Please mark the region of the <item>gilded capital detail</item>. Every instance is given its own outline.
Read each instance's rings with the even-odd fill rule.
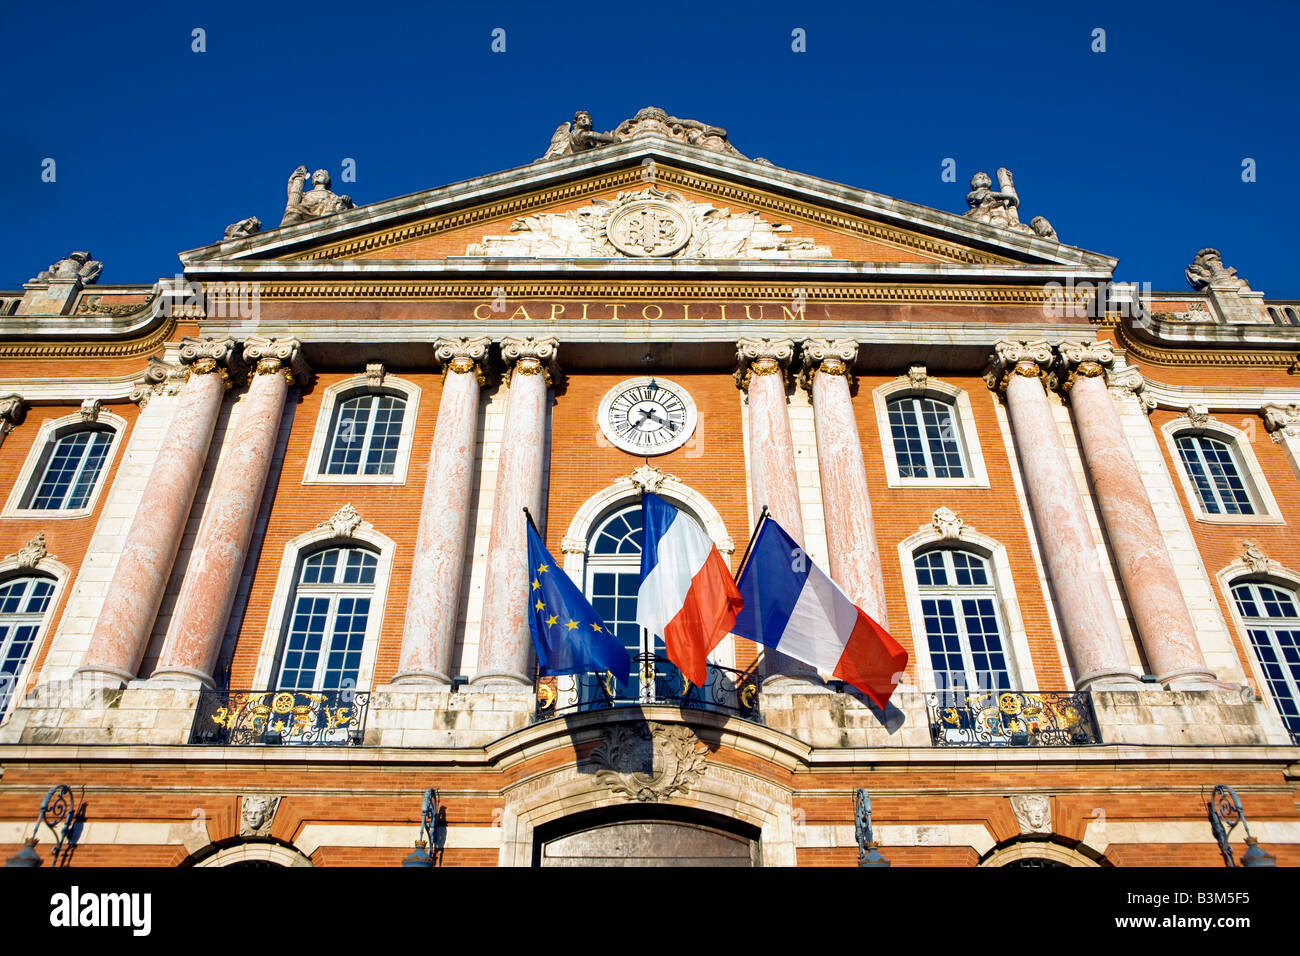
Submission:
[[[218,373],[226,390],[232,386],[229,370],[237,351],[238,345],[233,339],[209,337],[205,338],[184,337],[181,342],[179,357],[181,365],[188,368],[188,373],[198,375]]]
[[[994,352],[989,358],[989,367],[984,376],[986,382],[993,391],[1004,392],[1011,376],[1040,377],[1051,365],[1053,358],[1051,346],[1044,340],[1029,342],[1009,340],[999,340],[994,347]]]
[[[306,385],[312,378],[311,370],[302,357],[300,340],[290,338],[274,338],[250,337],[244,341],[243,352],[244,361],[253,367],[255,375],[273,375],[282,374],[289,385]]]
[[[491,340],[487,335],[469,338],[440,338],[435,343],[435,358],[443,364],[444,377],[448,373],[459,374],[472,373],[481,387],[488,383],[484,368]]]
[[[783,383],[785,370],[793,358],[794,352],[794,340],[789,338],[776,339],[747,337],[737,341],[737,358],[738,366],[734,376],[738,387],[747,391],[751,376],[758,375],[781,374]]]
[[[559,368],[557,363],[558,341],[555,337],[530,338],[509,336],[501,339],[501,352],[502,358],[511,374],[516,373],[526,376],[544,374],[546,386],[552,385],[559,374]]]
[[[855,382],[850,369],[858,354],[858,342],[853,339],[809,339],[802,342],[802,351],[804,366],[799,376],[800,385],[806,389],[811,390],[815,376],[821,374],[836,376],[844,376],[851,388]]]

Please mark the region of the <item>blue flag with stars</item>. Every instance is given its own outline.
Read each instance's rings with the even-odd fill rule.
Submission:
[[[631,670],[630,656],[620,640],[613,635],[562,567],[557,566],[530,521],[527,528],[529,569],[529,624],[542,676],[555,676],[611,671],[619,681],[625,679]]]

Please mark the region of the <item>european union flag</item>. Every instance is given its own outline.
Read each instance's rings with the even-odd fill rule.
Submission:
[[[528,526],[529,592],[529,624],[542,676],[552,676],[611,671],[619,681],[625,679],[631,670],[631,660],[625,647],[610,631],[578,588],[560,566],[556,565],[530,521]]]

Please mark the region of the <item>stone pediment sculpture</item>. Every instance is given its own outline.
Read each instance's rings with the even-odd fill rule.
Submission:
[[[84,251],[74,251],[38,274],[32,281],[37,282],[68,281],[76,281],[83,285],[93,284],[102,272],[103,264],[91,258],[91,253]]]
[[[1211,248],[1204,248],[1197,253],[1192,264],[1187,267],[1185,275],[1192,288],[1199,291],[1212,288],[1236,291],[1249,291],[1250,287],[1248,281],[1237,276],[1236,268],[1224,266],[1219,250]]]
[[[589,759],[594,766],[596,779],[614,792],[641,802],[656,802],[688,790],[707,769],[704,745],[688,726],[647,723],[617,725],[606,730],[603,741],[591,752]]]
[[[336,194],[330,191],[331,177],[325,169],[319,169],[311,174],[312,190],[304,191],[308,173],[306,166],[299,166],[291,175],[287,185],[288,200],[280,226],[294,225],[355,207],[350,196]]]
[[[612,132],[602,133],[593,130],[590,114],[585,111],[575,113],[572,123],[561,124],[554,133],[548,150],[538,161],[564,156],[645,136],[660,136],[701,148],[745,158],[728,140],[726,130],[693,120],[677,118],[656,107],[646,107],[637,112],[635,116],[622,122]]]
[[[738,213],[706,203],[692,202],[675,193],[651,189],[619,193],[615,200],[596,199],[588,206],[559,213],[539,213],[514,220],[508,236],[486,236],[467,247],[467,256],[550,258],[614,258],[620,257],[825,259],[832,255],[829,248],[790,234],[791,226],[763,220],[755,210]]]
[[[251,216],[225,227],[224,236],[226,240],[246,238],[260,232],[262,225],[261,220],[255,216]]]
[[[967,194],[968,211],[963,215],[972,220],[1059,242],[1057,233],[1046,218],[1041,216],[1035,217],[1028,226],[1020,221],[1018,210],[1020,200],[1015,189],[1011,171],[1000,167],[997,171],[999,190],[992,190],[992,179],[984,171],[977,172],[971,179],[971,191]]]

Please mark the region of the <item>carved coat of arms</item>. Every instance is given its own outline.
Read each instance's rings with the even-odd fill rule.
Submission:
[[[606,731],[605,738],[592,752],[589,759],[596,767],[596,779],[614,792],[642,802],[655,802],[667,799],[676,793],[687,791],[706,770],[705,746],[688,726],[671,726],[650,722],[645,724],[617,725]]]

